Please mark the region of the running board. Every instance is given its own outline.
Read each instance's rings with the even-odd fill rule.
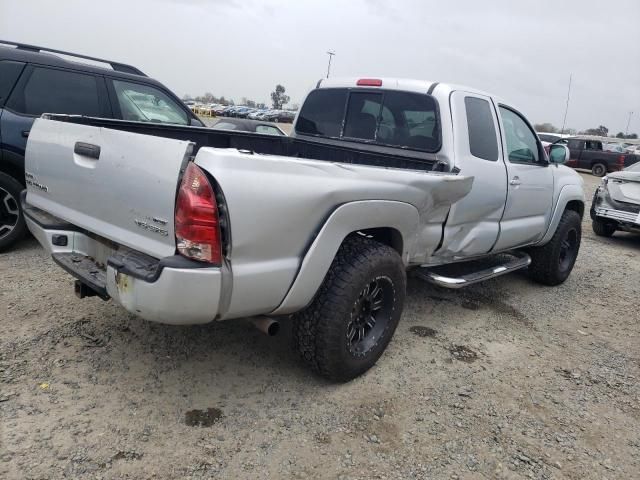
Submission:
[[[487,261],[492,259],[485,259],[434,267],[421,267],[413,271],[415,276],[428,282],[445,288],[458,289],[528,267],[531,262],[530,256],[523,252],[514,252],[509,254],[501,255],[502,259],[499,263],[493,262],[493,266],[487,267]],[[450,274],[446,269],[454,269],[459,271],[454,274]],[[510,261],[505,257],[511,257]],[[461,275],[459,270],[463,270]]]

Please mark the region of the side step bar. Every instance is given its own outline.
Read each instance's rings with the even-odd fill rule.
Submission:
[[[523,252],[513,252],[508,255],[514,257],[510,260],[487,268],[485,263],[484,268],[475,266],[471,266],[468,272],[461,275],[450,276],[441,271],[446,267],[441,266],[437,267],[422,267],[414,271],[415,276],[428,282],[445,288],[458,289],[528,267],[531,262],[530,256]],[[465,268],[465,263],[454,264],[457,268]],[[469,264],[476,263],[473,261],[469,262]]]

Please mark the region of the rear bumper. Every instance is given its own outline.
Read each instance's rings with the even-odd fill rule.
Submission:
[[[612,209],[611,208],[595,207],[594,210],[595,216],[599,217],[606,218],[617,221],[631,224],[640,228],[640,214],[631,212]]]
[[[223,275],[220,268],[214,268],[176,256],[158,260],[100,239],[44,212],[29,206],[23,199],[23,210],[28,228],[47,252],[51,254],[56,262],[72,275],[95,291],[103,298],[111,298],[130,312],[147,320],[170,324],[198,324],[207,323],[218,317],[223,293]]]
[[[606,189],[601,186],[596,191],[593,199],[590,213],[593,220],[597,217],[616,221],[616,222],[627,225],[634,228],[640,228],[640,205],[634,204],[616,202],[611,198]]]

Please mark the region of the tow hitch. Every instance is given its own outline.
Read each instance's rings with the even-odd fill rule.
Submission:
[[[86,297],[90,297],[97,296],[97,292],[96,292],[85,284],[78,280],[76,280],[74,284],[74,288],[75,294],[80,300]]]

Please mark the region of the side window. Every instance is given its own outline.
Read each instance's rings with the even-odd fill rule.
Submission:
[[[570,139],[572,140],[568,140],[568,148],[575,150],[579,150],[582,149],[582,141],[578,140]]]
[[[187,113],[170,97],[159,89],[152,86],[117,80],[112,80],[113,84],[123,120],[145,122],[164,123],[186,125],[190,122]]]
[[[304,103],[296,124],[296,132],[304,134],[315,135],[320,135],[330,137],[339,137],[341,132],[344,110],[347,94],[346,89],[319,89],[310,93]]]
[[[55,69],[35,67],[21,92],[15,90],[7,104],[12,110],[29,115],[40,115],[44,113],[73,114],[93,116],[101,116],[101,112],[96,79],[93,75],[89,75]]]
[[[382,94],[365,92],[354,92],[350,94],[345,121],[344,137],[361,139],[366,140],[374,140],[377,127],[377,122],[380,112],[382,100]]]
[[[498,148],[497,137],[494,122],[491,112],[491,107],[488,101],[477,97],[465,97],[465,105],[469,139],[470,152],[474,157],[497,162],[499,153]]]
[[[504,107],[500,107],[500,113],[505,132],[508,158],[510,162],[521,163],[539,163],[539,154],[536,136],[523,119],[516,113]]]
[[[2,106],[13,87],[23,69],[25,64],[21,62],[9,61],[0,61],[0,106]]]

